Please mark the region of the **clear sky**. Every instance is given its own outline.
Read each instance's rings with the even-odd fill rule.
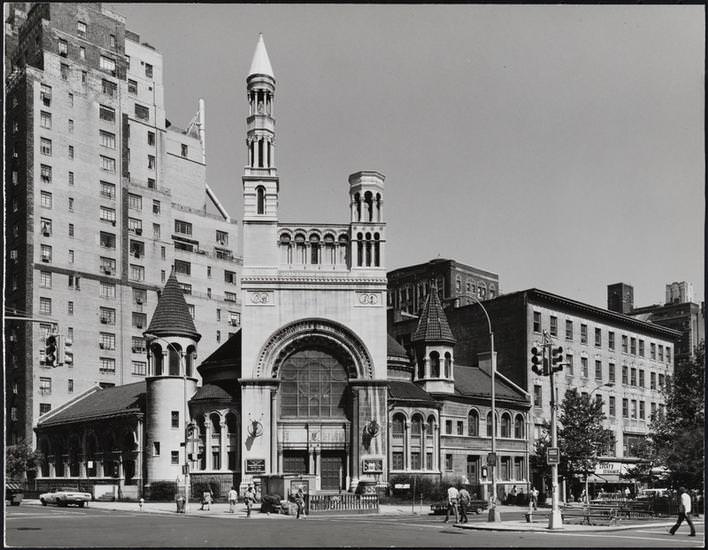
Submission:
[[[276,78],[276,162],[281,180],[280,216],[283,221],[341,222],[348,220],[347,176],[357,170],[374,169],[386,174],[387,267],[391,269],[441,256],[499,273],[502,293],[536,287],[602,307],[606,306],[606,284],[622,281],[634,285],[636,306],[663,302],[666,282],[685,280],[693,282],[697,300],[704,298],[704,6],[334,5],[110,4],[106,6],[127,17],[127,25],[164,55],[167,113],[173,123],[184,128],[195,112],[199,96],[206,100],[208,181],[232,216],[242,219],[241,176],[245,162],[245,80],[259,32],[263,33]]]

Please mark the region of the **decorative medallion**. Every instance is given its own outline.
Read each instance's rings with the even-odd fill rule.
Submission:
[[[360,306],[377,306],[381,304],[381,294],[378,292],[361,292],[357,291],[355,295],[356,295],[356,304]]]
[[[273,291],[248,291],[247,294],[248,294],[250,303],[256,305],[273,305]]]

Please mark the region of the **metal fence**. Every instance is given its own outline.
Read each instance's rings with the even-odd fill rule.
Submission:
[[[308,509],[311,514],[334,512],[375,513],[379,513],[379,501],[377,495],[360,495],[348,493],[330,495],[320,494],[310,495],[308,501]]]

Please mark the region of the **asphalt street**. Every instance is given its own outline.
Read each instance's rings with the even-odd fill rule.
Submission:
[[[299,520],[283,516],[269,518],[247,519],[242,516],[188,516],[164,514],[152,514],[136,511],[115,511],[92,508],[26,507],[6,508],[5,527],[5,545],[31,547],[336,547],[581,547],[657,547],[694,548],[704,546],[704,525],[697,525],[698,537],[688,537],[688,529],[684,526],[676,536],[670,536],[665,528],[639,528],[626,531],[594,533],[524,533],[465,530],[442,523],[441,516],[372,516],[327,518],[320,516]],[[479,515],[472,521],[485,521]]]

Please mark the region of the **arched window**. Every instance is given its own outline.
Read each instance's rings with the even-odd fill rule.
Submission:
[[[449,378],[448,379],[452,377],[452,357],[450,353],[451,352],[446,352],[444,356],[445,374],[445,378]]]
[[[151,346],[151,356],[153,365],[152,368],[152,374],[155,376],[161,376],[163,373],[163,354],[161,346],[156,343]]]
[[[181,348],[178,344],[171,344],[168,346],[169,366],[169,375],[174,376],[178,376],[182,373],[180,371],[181,355],[182,351]]]
[[[363,234],[361,233],[357,233],[357,266],[361,267],[363,264],[363,245],[364,247],[363,238]]]
[[[486,427],[487,433],[487,437],[492,437],[492,415],[491,411],[490,411],[487,416]],[[496,418],[495,427],[496,434],[498,437],[499,433],[498,428],[499,428],[498,423],[498,415]]]
[[[259,185],[256,190],[257,194],[257,214],[265,214],[265,187]]]
[[[215,413],[210,415],[211,441],[211,448],[207,451],[211,453],[212,458],[211,467],[212,469],[217,470],[221,469],[221,419],[219,415]]]
[[[188,346],[185,357],[186,372],[186,376],[190,377],[193,376],[193,368],[194,362],[196,355],[196,348],[193,346]]]
[[[502,414],[501,421],[501,437],[506,438],[511,437],[511,416],[506,412]]]
[[[324,235],[324,254],[321,260],[323,264],[331,265],[335,265],[337,263],[336,252],[335,240],[334,235],[328,233]]]
[[[295,236],[295,246],[296,254],[295,263],[300,264],[306,264],[306,251],[305,236],[301,233],[297,233]]]
[[[355,193],[354,198],[355,204],[356,216],[355,221],[359,222],[360,220],[361,222],[361,198],[359,193]]]
[[[370,222],[373,221],[373,197],[371,192],[367,191],[364,196],[365,208],[365,215],[366,221]]]
[[[431,416],[428,417],[427,424],[427,431],[426,435],[428,438],[432,438],[434,434],[435,421],[435,417],[431,415]]]
[[[517,414],[515,418],[514,427],[514,437],[518,439],[524,439],[524,420],[522,415]]]
[[[381,209],[382,207],[381,194],[377,192],[376,197],[376,208],[377,216],[376,221],[381,222],[382,220],[382,213]]]
[[[292,257],[291,238],[289,234],[285,233],[280,235],[281,262],[283,264],[292,264]]]
[[[342,234],[338,237],[339,247],[339,254],[338,263],[343,265],[347,265],[348,261],[348,256],[349,240],[347,235]]]
[[[344,366],[334,357],[324,351],[314,350],[303,350],[294,353],[285,361],[280,370],[281,382],[281,417],[345,417],[345,391],[347,387],[348,379]]]
[[[479,416],[477,410],[471,410],[468,414],[468,435],[471,436],[477,437],[479,433]]]
[[[440,378],[440,362],[439,353],[436,351],[432,351],[429,356],[430,362],[430,368],[431,378]]]
[[[366,266],[371,266],[372,258],[372,250],[371,233],[366,233]]]
[[[310,264],[316,265],[320,263],[320,237],[316,234],[310,234],[310,247],[311,253]]]
[[[404,437],[405,425],[405,417],[400,413],[398,413],[393,416],[392,422],[391,433],[393,439],[402,441]]]
[[[374,233],[374,266],[380,266],[380,238],[379,233]]]
[[[198,434],[198,456],[201,456],[198,466],[198,470],[206,470],[206,454],[207,450],[206,429],[206,422],[204,417],[200,415],[197,417],[196,422]]]
[[[419,415],[414,415],[411,422],[411,439],[410,443],[411,469],[416,470],[422,470],[423,442],[423,418]]]

